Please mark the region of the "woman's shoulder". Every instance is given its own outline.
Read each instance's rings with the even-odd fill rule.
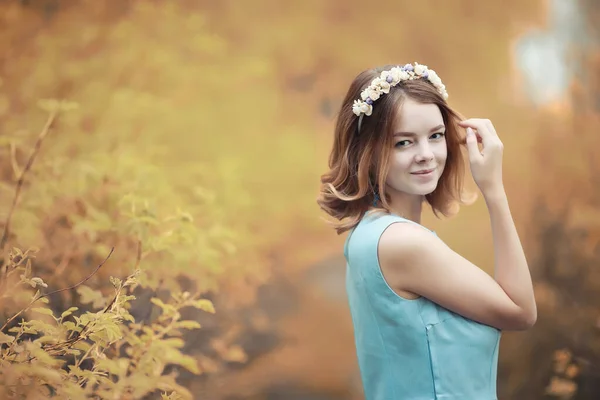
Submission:
[[[379,249],[384,251],[398,249],[398,243],[408,246],[413,246],[419,241],[426,241],[431,240],[431,236],[437,237],[435,233],[417,222],[391,213],[384,210],[377,209],[368,211],[361,219],[354,229],[349,234],[349,236],[360,237],[362,241],[368,238],[375,240],[378,244]]]
[[[409,255],[413,257],[418,257],[424,253],[430,251],[440,244],[441,240],[434,232],[420,224],[407,219],[404,219],[393,222],[383,231],[379,240],[378,249],[381,256],[390,259],[404,259]]]

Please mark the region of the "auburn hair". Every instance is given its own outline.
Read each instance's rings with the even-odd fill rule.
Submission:
[[[386,195],[385,185],[389,168],[389,157],[393,147],[393,132],[396,117],[404,99],[408,97],[415,101],[426,104],[436,104],[440,109],[446,129],[447,158],[445,167],[435,191],[425,196],[425,200],[431,207],[436,216],[449,216],[455,213],[459,204],[464,204],[463,185],[466,163],[461,144],[465,143],[464,133],[457,123],[463,118],[450,107],[433,85],[426,79],[407,80],[391,88],[390,92],[381,96],[374,104],[371,116],[364,116],[358,132],[359,118],[352,111],[353,103],[374,78],[379,77],[382,71],[391,69],[395,65],[386,65],[361,72],[352,82],[339,110],[335,126],[333,147],[329,159],[329,171],[322,175],[320,189],[317,201],[319,207],[336,220],[333,224],[338,234],[342,233],[355,227],[372,205],[376,194],[378,194],[384,211],[390,212],[389,199]]]

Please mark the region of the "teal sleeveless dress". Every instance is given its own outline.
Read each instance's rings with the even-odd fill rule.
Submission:
[[[397,222],[416,223],[397,216],[379,212],[366,215],[348,235],[344,248],[344,254],[347,262],[346,279],[346,288],[354,330],[357,357],[366,400],[497,400],[496,385],[499,343],[501,334],[498,329],[470,320],[450,311],[423,297],[413,300],[402,298],[393,291],[382,275],[378,259],[378,243],[381,235],[390,224]]]

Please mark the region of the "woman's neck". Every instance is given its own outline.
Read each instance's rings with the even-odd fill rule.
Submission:
[[[411,195],[403,193],[390,193],[390,208],[392,213],[420,224],[421,222],[421,217],[423,201],[423,196]]]

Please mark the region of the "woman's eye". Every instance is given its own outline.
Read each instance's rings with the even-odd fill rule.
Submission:
[[[410,144],[410,141],[408,140],[402,140],[396,143],[396,147],[402,147],[406,146]]]
[[[439,132],[438,133],[434,133],[431,137],[434,139],[440,139],[445,136],[445,133]]]

